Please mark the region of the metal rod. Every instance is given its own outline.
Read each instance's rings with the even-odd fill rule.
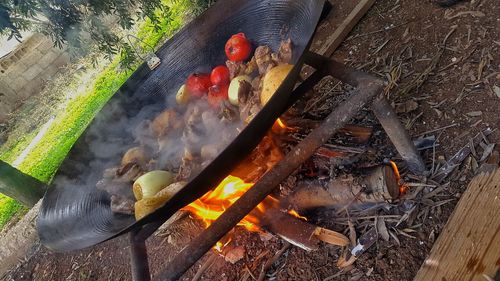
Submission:
[[[132,272],[132,281],[147,281],[151,280],[151,277],[149,269],[148,257],[146,245],[145,240],[141,239],[137,239],[136,235],[137,231],[132,231],[129,233],[130,247],[130,252]]]
[[[218,241],[252,210],[284,180],[299,167],[304,162],[312,156],[317,149],[321,146],[361,110],[363,106],[372,100],[374,96],[382,92],[383,84],[380,80],[371,77],[370,81],[366,80],[365,83],[361,83],[348,100],[343,103],[333,111],[319,127],[314,130],[289,153],[273,168],[261,178],[258,182],[230,207],[209,227],[205,230],[197,237],[182,251],[176,256],[166,269],[157,276],[154,280],[177,280]],[[341,64],[336,63],[339,72],[349,72],[350,70]]]
[[[421,175],[425,174],[426,168],[424,162],[417,150],[408,133],[401,123],[392,107],[384,96],[381,96],[373,102],[372,108],[377,118],[397,150],[403,159],[407,164],[409,170],[416,174]]]

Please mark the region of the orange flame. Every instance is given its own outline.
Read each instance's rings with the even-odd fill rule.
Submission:
[[[287,129],[287,127],[279,117],[276,121],[276,124],[280,127],[284,129]]]
[[[278,118],[273,125],[271,131],[277,134],[283,134],[287,132],[289,128],[286,125],[280,118]]]
[[[400,194],[405,194],[408,188],[408,187],[401,179],[400,173],[398,168],[395,162],[394,161],[390,161],[390,164],[395,174],[397,182],[398,182],[400,191]]]
[[[247,191],[253,186],[253,183],[245,183],[242,179],[230,175],[223,180],[214,190],[207,193],[202,197],[182,209],[187,211],[199,218],[202,219],[206,227],[210,226],[215,220]],[[256,232],[260,231],[260,217],[270,208],[278,208],[279,204],[278,200],[271,196],[267,196],[265,200],[261,203],[237,224],[250,231]],[[224,247],[231,243],[231,239],[224,238],[222,241],[217,242],[213,249],[222,254]],[[291,210],[287,213],[300,219],[307,220],[307,218],[300,216],[295,210]]]
[[[188,211],[203,220],[207,228],[213,221],[214,221],[228,208],[235,202],[249,189],[253,186],[253,183],[245,183],[242,179],[230,175],[223,180],[214,190],[209,192],[199,199],[182,209]],[[259,231],[259,227],[257,226],[259,219],[254,215],[251,214],[256,211],[264,212],[266,207],[261,202],[254,211],[245,217],[238,225],[242,226],[251,231]]]
[[[289,214],[297,218],[307,221],[307,218],[303,216],[300,215],[297,211],[293,210],[289,210],[288,213]]]

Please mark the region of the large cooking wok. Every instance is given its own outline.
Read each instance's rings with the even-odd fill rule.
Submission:
[[[325,0],[219,0],[215,5],[180,31],[157,52],[162,61],[161,65],[152,72],[145,65],[141,66],[113,97],[73,147],[47,191],[40,210],[37,225],[41,242],[50,249],[57,251],[66,251],[79,249],[97,244],[154,221],[167,218],[217,185],[258,143],[277,118],[287,107],[289,97],[303,64],[302,55],[308,48],[321,14]],[[153,117],[164,109],[175,97],[176,91],[190,73],[202,70],[206,71],[215,66],[225,63],[224,44],[231,35],[243,31],[257,46],[266,44],[276,50],[283,39],[290,37],[294,45],[293,61],[296,66],[274,96],[253,120],[221,154],[161,209],[139,221],[132,217],[111,212],[109,194],[94,187],[105,169],[118,162],[125,151],[134,145],[134,130],[142,120]]]

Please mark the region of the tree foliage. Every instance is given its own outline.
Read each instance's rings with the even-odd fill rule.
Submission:
[[[124,37],[122,31],[131,29],[136,21],[148,19],[155,28],[159,28],[160,19],[168,17],[169,11],[168,6],[162,4],[162,0],[25,0],[0,0],[0,34],[8,34],[9,38],[21,39],[21,32],[29,30],[43,33],[51,37],[56,46],[61,47],[65,44],[69,46],[73,54],[87,55],[93,52],[103,54],[109,58],[120,53],[127,63],[132,60],[134,49]],[[212,0],[194,0],[195,5],[206,7]]]

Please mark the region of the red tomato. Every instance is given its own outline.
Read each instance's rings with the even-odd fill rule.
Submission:
[[[229,84],[230,80],[230,76],[229,69],[225,66],[220,65],[214,68],[210,76],[211,83],[214,85],[225,85]]]
[[[228,98],[228,90],[229,86],[227,85],[215,85],[209,88],[208,97],[208,101],[210,105],[214,107],[218,107],[222,101],[227,100]]]
[[[191,74],[188,78],[186,84],[186,88],[190,94],[191,94],[197,97],[200,97],[207,93],[211,85],[212,85],[210,81],[210,75],[206,74],[202,74],[196,73],[195,74]]]
[[[249,58],[251,54],[252,50],[251,43],[246,37],[244,33],[239,33],[232,36],[227,42],[225,46],[225,51],[227,56],[229,60],[236,62],[243,61]]]

